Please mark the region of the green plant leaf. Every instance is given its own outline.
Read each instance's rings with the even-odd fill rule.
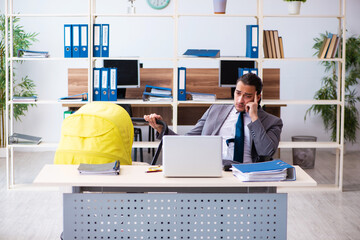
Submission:
[[[5,64],[5,55],[6,50],[5,41],[5,36],[9,39],[10,35],[6,36],[5,34],[5,18],[4,14],[0,14],[0,58],[1,58],[0,65],[0,111],[4,120],[5,107],[6,101],[5,97],[6,81],[6,72],[10,73],[10,68],[6,69]],[[20,19],[16,17],[13,17],[13,47],[12,51],[13,56],[17,56],[17,49],[28,49],[37,39],[38,33],[29,33],[25,32],[24,27],[19,24]],[[26,76],[21,79],[16,79],[16,70],[14,67],[13,72],[13,92],[15,96],[29,96],[36,95],[35,87],[36,87],[34,82]],[[13,109],[14,113],[13,115],[15,120],[21,120],[21,117],[25,115],[29,108],[29,107],[37,105],[31,104],[14,104]],[[4,145],[3,135],[1,135],[0,146],[3,147]],[[5,127],[3,120],[1,127],[3,133],[5,128]],[[10,23],[9,25],[8,34],[10,34]],[[10,19],[7,20],[10,22]]]
[[[357,140],[356,135],[356,131],[360,129],[359,124],[359,113],[356,107],[356,103],[360,102],[360,98],[354,88],[354,87],[358,85],[358,79],[360,79],[360,38],[352,36],[346,40],[346,66],[345,89],[345,103],[344,110],[345,114],[344,119],[345,119],[344,126],[344,140],[354,143]],[[321,88],[315,92],[314,99],[319,100],[333,100],[337,99],[337,90],[338,74],[338,66],[339,62],[331,61],[324,61],[320,63],[325,67],[325,72],[328,73],[322,80]],[[331,140],[336,142],[337,130],[337,105],[312,105],[305,113],[304,120],[313,113],[320,116],[322,118],[325,130],[331,132]],[[327,31],[325,34],[321,33],[319,37],[314,38],[314,42],[313,49],[317,50],[313,54],[316,55],[319,53],[321,46],[329,34]]]

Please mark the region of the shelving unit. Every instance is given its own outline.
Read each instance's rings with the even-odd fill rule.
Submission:
[[[271,100],[263,99],[262,104],[279,106],[284,105],[336,105],[338,109],[337,142],[280,142],[279,148],[333,148],[337,150],[336,161],[336,170],[335,183],[332,187],[342,191],[343,177],[344,125],[344,94],[345,76],[345,43],[343,42],[341,48],[341,54],[342,58],[328,59],[306,58],[289,57],[281,59],[267,59],[263,57],[263,41],[264,19],[270,18],[293,19],[291,18],[336,19],[339,21],[339,33],[344,40],[345,38],[345,20],[345,12],[346,0],[339,0],[339,14],[331,15],[297,15],[295,16],[278,14],[270,15],[264,14],[264,0],[253,0],[256,4],[256,14],[225,14],[221,15],[209,14],[194,14],[180,13],[179,8],[180,0],[172,0],[173,8],[173,14],[109,14],[96,12],[96,0],[88,0],[89,8],[86,14],[15,14],[13,10],[13,0],[5,0],[5,6],[6,26],[10,26],[10,39],[6,39],[6,44],[9,48],[6,53],[6,66],[10,67],[10,76],[7,72],[6,79],[6,92],[11,94],[6,96],[6,106],[10,111],[10,115],[6,115],[7,124],[6,139],[13,131],[13,105],[18,103],[14,103],[10,100],[12,95],[12,84],[13,62],[18,60],[27,61],[83,61],[87,63],[88,67],[88,87],[89,99],[92,99],[92,87],[93,69],[96,61],[101,61],[105,59],[111,59],[115,60],[126,59],[135,59],[151,61],[165,61],[172,62],[173,68],[173,76],[172,80],[173,92],[173,101],[168,103],[164,102],[144,102],[140,99],[129,99],[119,100],[115,103],[149,107],[151,106],[172,107],[172,127],[174,131],[178,131],[178,108],[182,106],[207,106],[213,104],[233,104],[233,100],[224,100],[220,99],[212,102],[177,101],[177,69],[180,61],[186,60],[197,61],[203,61],[203,58],[187,58],[179,55],[179,26],[180,18],[195,17],[220,18],[255,18],[259,28],[259,58],[233,57],[222,57],[214,59],[205,59],[209,61],[230,60],[250,60],[255,62],[259,70],[259,76],[262,78],[263,63],[270,61],[273,62],[312,62],[333,61],[338,62],[340,73],[338,87],[342,92],[338,91],[338,99],[334,100]],[[93,57],[93,26],[96,22],[98,17],[105,18],[109,17],[116,18],[170,18],[173,22],[174,47],[172,57],[113,57],[107,58]],[[13,48],[12,29],[13,24],[12,17],[32,17],[39,18],[46,17],[63,18],[74,17],[85,18],[89,26],[88,36],[89,42],[89,57],[85,59],[73,58],[64,58],[58,57],[42,59],[36,58],[21,58],[10,56]],[[7,172],[8,188],[13,187],[15,183],[14,176],[14,148],[23,147],[35,148],[40,147],[56,147],[58,143],[43,143],[37,146],[21,145],[8,145],[7,158]],[[39,100],[35,104],[65,104],[69,106],[78,106],[80,103],[68,102],[68,103],[46,100]],[[157,142],[142,142],[140,143],[134,143],[134,147],[149,147],[153,148],[157,147]],[[33,104],[35,103],[23,103],[26,104]]]

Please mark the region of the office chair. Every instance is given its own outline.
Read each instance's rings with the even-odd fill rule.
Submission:
[[[141,128],[135,127],[134,128],[134,140],[137,141],[142,141],[142,133]],[[122,107],[127,111],[130,116],[131,118],[132,116],[132,109],[130,104],[118,104]],[[140,153],[140,162],[143,162],[143,148],[141,148],[139,149]],[[134,161],[137,161],[137,154],[138,148],[134,148]],[[134,124],[134,121],[133,122]]]
[[[165,132],[168,127],[166,123],[164,121],[156,119],[156,123],[162,125],[163,127],[163,129],[159,136],[161,140],[155,153],[152,159],[151,164],[152,165],[156,165],[157,160],[160,154],[162,147],[162,137],[164,136]],[[144,118],[139,118],[133,117],[130,119],[134,122],[144,123],[146,122]]]

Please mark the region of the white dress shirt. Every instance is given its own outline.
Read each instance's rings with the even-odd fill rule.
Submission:
[[[234,142],[229,143],[229,146],[227,146],[226,140],[229,139],[235,138],[236,125],[237,119],[238,121],[239,111],[238,113],[234,107],[233,109],[228,116],[221,128],[220,127],[219,135],[222,136],[223,147],[222,158],[225,160],[233,160],[234,150]],[[244,163],[252,163],[251,152],[250,146],[251,147],[249,130],[247,126],[251,121],[251,119],[248,113],[243,114],[244,124],[244,136]]]

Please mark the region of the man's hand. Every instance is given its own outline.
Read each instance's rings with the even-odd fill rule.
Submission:
[[[254,94],[254,100],[253,102],[249,102],[247,103],[245,108],[246,112],[248,112],[250,117],[251,117],[252,122],[256,121],[258,118],[257,110],[258,108],[258,96],[256,91]]]
[[[157,132],[161,133],[163,129],[163,126],[159,124],[156,123],[156,119],[161,120],[163,120],[161,116],[154,113],[149,115],[144,115],[144,119],[148,122],[150,126],[156,130]]]

